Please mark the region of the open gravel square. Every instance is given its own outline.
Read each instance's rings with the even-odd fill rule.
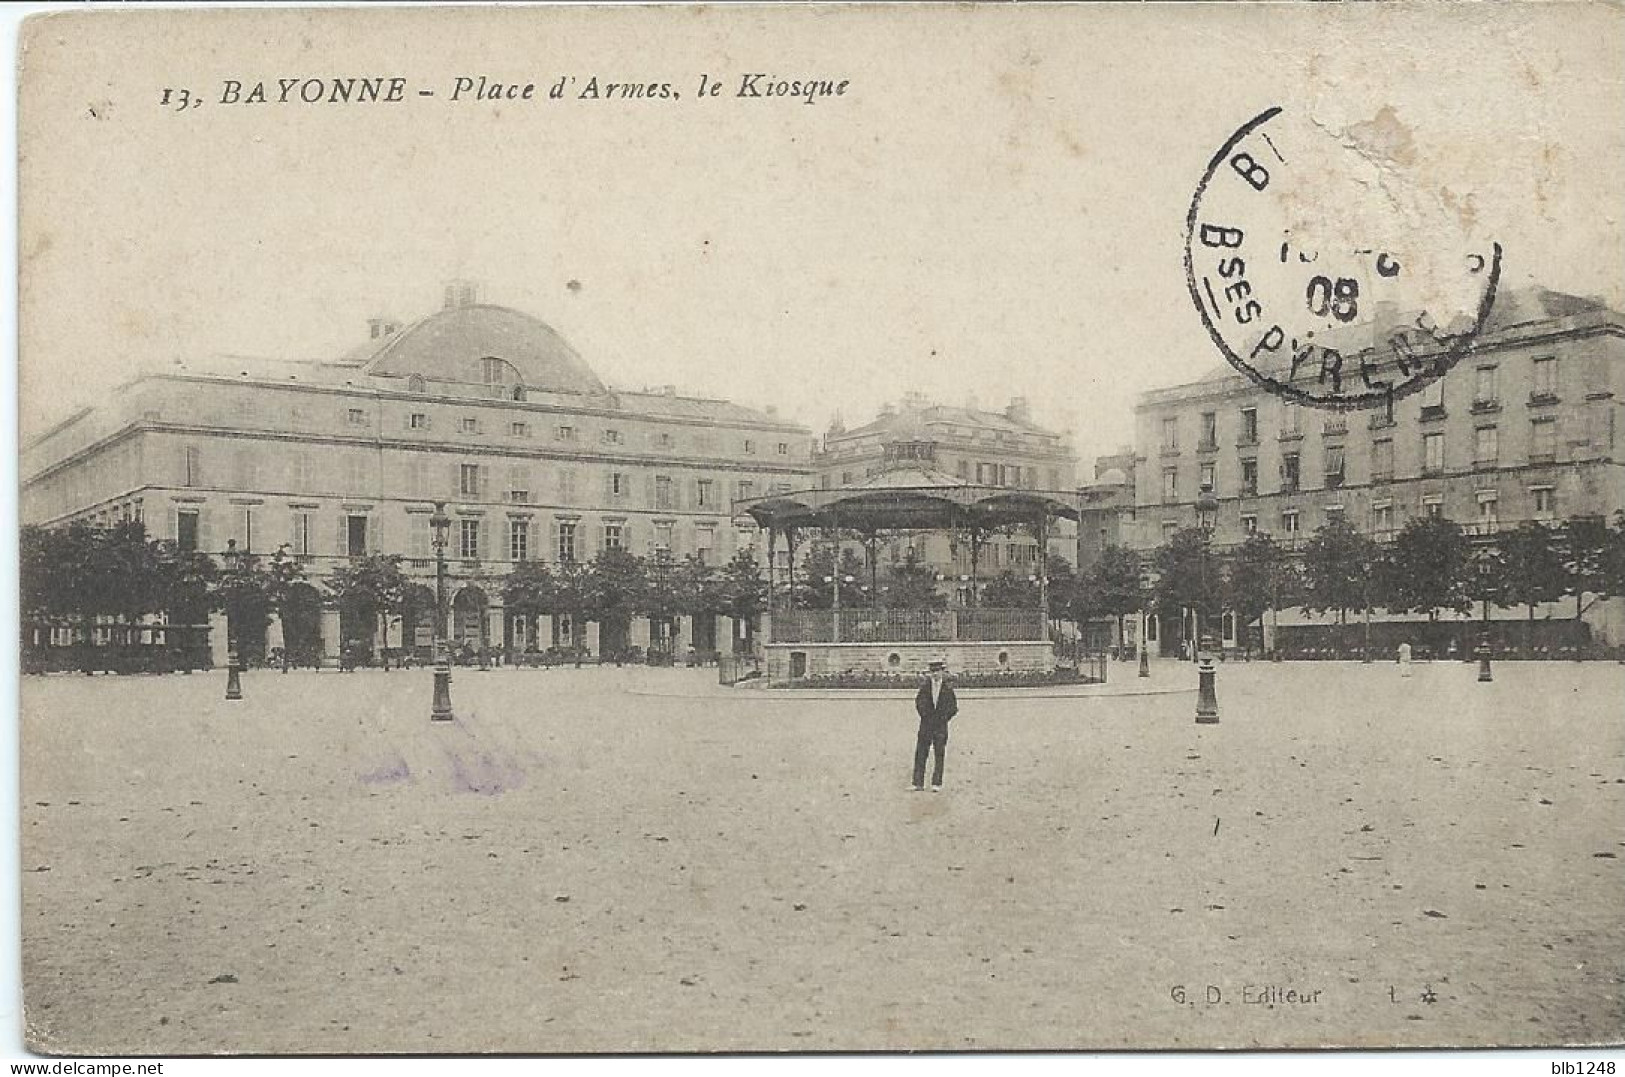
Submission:
[[[1405,680],[1393,664],[1227,664],[1219,670],[1220,725],[1195,725],[1193,692],[1063,698],[966,693],[950,739],[944,792],[908,790],[915,726],[909,701],[887,696],[832,699],[718,688],[711,671],[602,668],[456,672],[456,722],[430,723],[430,672],[246,674],[242,702],[223,701],[223,674],[160,677],[54,676],[25,681],[22,722],[23,960],[29,1044],[63,1053],[638,1051],[1494,1045],[1617,1042],[1625,1017],[1625,665],[1506,662],[1482,685],[1472,664],[1422,664]],[[1151,685],[1195,687],[1192,666],[1158,662]],[[1132,667],[1119,665],[1113,688],[1132,687]]]

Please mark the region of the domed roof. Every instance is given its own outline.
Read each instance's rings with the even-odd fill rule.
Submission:
[[[607,388],[569,344],[552,327],[526,314],[501,306],[473,304],[446,309],[418,321],[382,343],[365,367],[368,374],[405,376],[420,375],[428,379],[478,383],[484,380],[482,359],[501,359],[512,365],[525,389],[577,393],[604,393]]]

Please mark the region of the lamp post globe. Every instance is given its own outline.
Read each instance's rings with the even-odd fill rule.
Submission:
[[[445,514],[445,502],[436,502],[434,512],[430,519],[431,531],[436,564],[436,607],[434,631],[434,688],[431,721],[451,721],[454,717],[450,694],[451,677],[447,643],[447,618],[445,588],[445,551],[451,519]]]

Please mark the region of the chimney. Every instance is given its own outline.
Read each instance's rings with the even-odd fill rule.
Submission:
[[[1005,414],[1008,419],[1018,422],[1031,422],[1031,411],[1027,398],[1023,396],[1014,396],[1005,410]]]
[[[386,339],[399,331],[399,324],[396,319],[381,315],[368,318],[369,338],[373,340]]]
[[[451,280],[445,285],[443,306],[443,310],[449,310],[472,306],[477,303],[477,286],[474,281],[464,280]]]

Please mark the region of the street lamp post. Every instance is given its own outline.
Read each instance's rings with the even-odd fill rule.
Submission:
[[[1200,594],[1198,598],[1197,622],[1198,696],[1195,719],[1198,724],[1218,724],[1219,718],[1215,687],[1216,670],[1211,645],[1211,638],[1206,629],[1206,610],[1208,587],[1209,544],[1215,528],[1218,503],[1210,484],[1204,484],[1196,504],[1198,524],[1203,536],[1200,566]]]
[[[227,641],[228,645],[227,666],[227,680],[224,698],[229,701],[243,699],[240,678],[239,657],[235,630],[237,618],[233,614],[233,610],[228,607],[225,611],[227,622]],[[240,563],[241,553],[237,548],[236,540],[228,540],[225,556],[229,572],[235,577]]]
[[[451,721],[454,717],[450,694],[451,676],[446,638],[447,626],[445,587],[445,552],[451,519],[445,514],[445,502],[436,502],[434,512],[430,519],[436,560],[436,592],[434,689],[431,721]]]

